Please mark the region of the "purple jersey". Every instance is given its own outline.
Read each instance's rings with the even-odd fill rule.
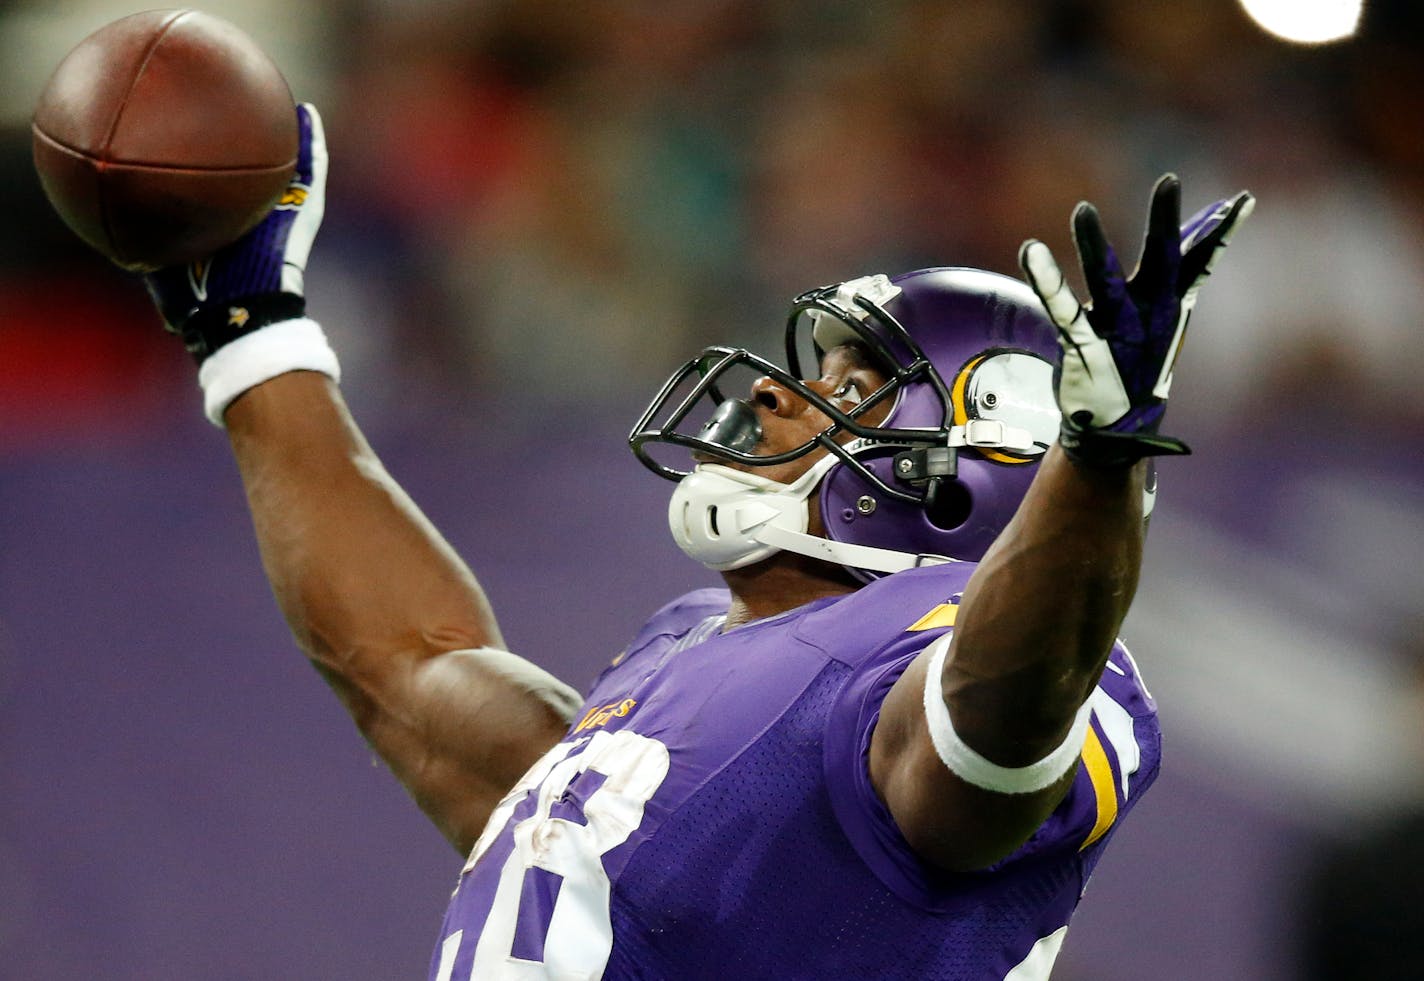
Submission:
[[[915,656],[951,630],[958,599],[974,565],[956,564],[897,573],[843,596],[824,600],[721,634],[729,594],[717,588],[693,592],[660,610],[596,682],[576,723],[497,806],[463,870],[431,965],[433,981],[511,979],[902,978],[1028,980],[1046,978],[1087,878],[1117,823],[1157,774],[1160,741],[1155,708],[1123,646],[1117,645],[1092,697],[1093,714],[1076,779],[1061,805],[1021,849],[987,870],[956,875],[937,871],[915,858],[870,784],[868,745],[884,696]]]

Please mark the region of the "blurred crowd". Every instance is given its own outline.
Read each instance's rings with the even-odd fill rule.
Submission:
[[[1362,36],[1339,47],[1307,49],[1274,42],[1248,21],[1235,2],[938,0],[619,0],[572,9],[558,0],[381,2],[324,0],[292,8],[254,0],[223,11],[264,41],[293,33],[306,42],[277,48],[299,96],[322,104],[333,150],[332,201],[312,289],[367,371],[489,394],[513,390],[563,401],[627,400],[708,339],[768,342],[786,299],[805,288],[869,271],[964,263],[1014,273],[1018,243],[1033,235],[1067,253],[1067,213],[1078,199],[1095,200],[1124,244],[1135,240],[1150,182],[1168,168],[1182,174],[1189,208],[1249,185],[1263,206],[1208,300],[1215,324],[1192,338],[1192,386],[1179,411],[1204,427],[1227,425],[1241,411],[1330,401],[1324,392],[1359,393],[1338,408],[1416,427],[1424,409],[1417,378],[1424,356],[1411,316],[1424,276],[1418,219],[1424,204],[1424,137],[1416,124],[1424,97],[1417,5],[1398,0],[1370,4]],[[48,216],[28,167],[26,120],[14,118],[5,131],[7,194],[15,197],[1,255],[9,304],[39,277],[63,277],[92,262]],[[33,92],[44,76],[39,65],[26,81]]]
[[[740,0],[599,3],[577,16],[555,0],[513,3],[369,5],[347,10],[328,108],[336,153],[331,230],[363,291],[357,309],[382,311],[364,333],[384,335],[380,360],[440,373],[453,386],[498,391],[511,382],[562,402],[639,393],[707,339],[768,344],[786,300],[805,288],[871,271],[960,263],[1015,273],[1019,242],[1034,235],[1067,252],[1067,213],[1080,198],[1097,201],[1127,252],[1138,235],[1147,187],[1165,169],[1181,173],[1191,209],[1248,185],[1264,204],[1224,283],[1210,291],[1214,326],[1193,339],[1193,388],[1181,412],[1209,427],[1286,400],[1311,405],[1322,391],[1369,391],[1368,403],[1415,426],[1424,415],[1424,347],[1410,318],[1423,283],[1424,137],[1399,121],[1419,118],[1424,98],[1412,4],[1372,4],[1366,37],[1335,51],[1301,51],[1267,39],[1230,0],[1189,4],[1114,0],[848,3]],[[618,370],[588,371],[589,353]]]
[[[352,396],[371,414],[520,418],[529,428],[580,425],[571,413],[632,415],[667,372],[708,342],[745,343],[775,355],[785,302],[803,289],[867,273],[962,263],[1016,274],[1018,244],[1032,235],[1069,259],[1068,214],[1079,199],[1095,201],[1122,252],[1134,254],[1152,181],[1168,169],[1182,175],[1187,211],[1246,187],[1259,206],[1203,295],[1168,419],[1205,460],[1172,468],[1169,499],[1183,522],[1163,533],[1215,572],[1263,553],[1291,573],[1253,584],[1329,649],[1383,663],[1384,679],[1410,678],[1421,663],[1424,524],[1424,13],[1414,0],[1374,0],[1356,39],[1318,48],[1285,45],[1257,29],[1233,0],[879,0],[606,0],[577,6],[558,0],[313,0],[300,4],[233,0],[219,10],[272,49],[299,98],[321,106],[333,159],[327,217],[309,274],[311,309],[337,339]],[[140,287],[87,252],[51,215],[30,167],[28,119],[12,110],[0,134],[0,459],[62,445],[159,439],[179,397],[196,413],[181,353],[159,330]],[[128,9],[111,3],[65,4],[70,31],[56,48],[51,5],[38,0],[0,8],[0,47],[7,53],[10,91],[37,93],[49,68],[75,40]],[[1213,552],[1207,542],[1232,541],[1241,555]]]

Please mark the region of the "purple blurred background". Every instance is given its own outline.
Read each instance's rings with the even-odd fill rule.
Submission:
[[[669,487],[640,469],[621,441],[636,412],[670,368],[707,341],[747,342],[773,354],[785,301],[804,288],[864,273],[961,262],[1013,273],[1018,242],[1032,234],[1068,256],[1067,216],[1078,199],[1095,200],[1119,241],[1135,241],[1153,178],[1176,169],[1190,209],[1246,186],[1261,203],[1204,294],[1177,380],[1171,426],[1197,453],[1165,464],[1143,586],[1124,633],[1160,703],[1167,738],[1164,774],[1099,868],[1058,963],[1060,980],[1310,978],[1332,929],[1311,902],[1321,857],[1419,805],[1424,519],[1424,338],[1418,314],[1424,289],[1424,61],[1415,3],[1377,0],[1356,39],[1323,48],[1289,47],[1258,31],[1231,0],[1093,0],[851,3],[786,0],[607,0],[579,11],[559,2],[233,1],[211,9],[257,36],[325,117],[334,164],[328,218],[309,271],[310,306],[342,351],[348,397],[384,459],[482,577],[513,648],[582,687],[663,599],[713,578],[674,550],[662,522]],[[139,287],[84,251],[48,211],[29,165],[28,114],[48,72],[81,36],[136,7],[96,1],[0,8],[0,750],[0,979],[421,978],[460,862],[376,762],[289,639],[261,574],[236,475],[221,434],[202,421],[191,365],[158,326]]]

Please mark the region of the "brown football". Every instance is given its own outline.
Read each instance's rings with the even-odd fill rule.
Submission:
[[[297,118],[290,88],[276,65],[245,32],[218,18],[191,9],[145,11],[113,22],[82,40],[60,63],[41,94],[32,122],[33,157],[44,191],[64,222],[90,245],[122,267],[141,271],[198,259],[235,240],[261,220],[279,198],[294,173],[298,146]]]

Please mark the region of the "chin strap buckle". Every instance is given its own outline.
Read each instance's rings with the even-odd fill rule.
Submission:
[[[1035,443],[1032,434],[1027,430],[1009,425],[1000,420],[982,419],[971,419],[961,426],[953,426],[950,432],[950,445],[976,448],[999,449],[1022,455],[1031,455],[1043,452],[1047,445]]]
[[[1031,434],[1026,430],[1008,425],[1000,420],[975,419],[949,429],[948,446],[912,449],[896,454],[893,462],[895,476],[902,481],[917,483],[938,478],[955,478],[957,474],[957,453],[960,446],[975,449],[1001,449],[1022,455],[1037,456],[1046,448],[1034,442]]]

